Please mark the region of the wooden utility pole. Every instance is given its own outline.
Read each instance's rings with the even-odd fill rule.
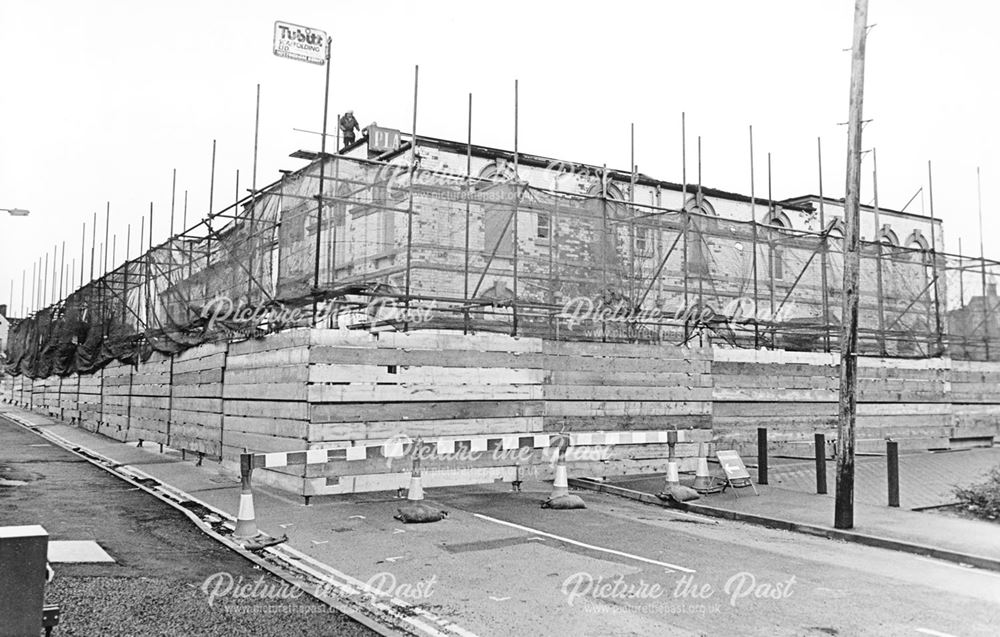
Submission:
[[[859,226],[861,149],[865,53],[868,0],[856,0],[853,36],[849,113],[845,214],[842,324],[840,344],[841,352],[838,421],[838,446],[834,527],[840,529],[850,529],[854,526],[853,503],[856,406],[860,251]]]

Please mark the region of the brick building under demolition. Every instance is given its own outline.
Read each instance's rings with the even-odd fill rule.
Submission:
[[[708,314],[716,341],[828,352],[839,330],[843,201],[809,195],[778,201],[654,179],[648,176],[522,154],[516,158],[508,151],[420,136],[411,196],[409,139],[397,131],[374,129],[327,163],[324,190],[332,201],[324,221],[319,276],[320,286],[379,283],[385,293],[436,300],[436,311],[485,329],[523,333],[607,340],[684,340],[684,319]],[[935,277],[929,248],[933,239],[940,254],[944,243],[941,222],[921,215],[865,206],[862,212],[861,238],[866,242],[862,270],[862,346],[869,352],[921,357],[940,350],[945,328],[935,301],[948,293],[943,277]],[[315,204],[308,191],[318,192],[317,162],[283,179],[277,260],[282,264],[277,289],[307,291],[315,274]],[[604,321],[574,321],[581,311],[604,304]],[[639,318],[634,322],[620,319],[631,311]]]
[[[613,431],[619,440],[607,457],[578,468],[594,475],[662,471],[667,457],[665,430],[684,430],[677,452],[689,462],[703,441],[753,454],[757,426],[771,426],[775,445],[810,445],[813,431],[836,432],[838,371],[836,354],[841,281],[840,202],[809,196],[774,202],[634,174],[428,138],[418,141],[418,170],[410,171],[409,139],[395,131],[369,128],[369,135],[337,155],[294,154],[311,163],[110,272],[22,322],[12,331],[3,398],[61,415],[119,440],[148,440],[235,463],[243,449],[261,453],[343,448],[346,458],[319,467],[262,471],[261,479],[306,495],[393,488],[405,484],[408,463],[384,464],[365,450],[401,436],[424,437],[445,450],[518,446],[522,440],[566,430],[592,442]],[[990,283],[996,281],[998,263],[943,256],[941,223],[922,216],[883,210],[865,208],[861,223],[865,244],[862,265],[862,332],[858,402],[859,449],[876,451],[888,434],[912,448],[954,448],[991,442],[1000,432],[1000,332]],[[435,485],[522,478],[528,470],[544,477],[549,465],[493,462],[450,473],[447,457],[427,464]],[[222,297],[247,310],[210,321]],[[324,211],[317,224],[321,168]]]

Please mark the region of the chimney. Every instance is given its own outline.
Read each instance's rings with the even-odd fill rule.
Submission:
[[[5,304],[0,304],[0,316],[7,317],[7,305]]]

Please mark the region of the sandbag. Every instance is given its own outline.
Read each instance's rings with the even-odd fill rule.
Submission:
[[[669,499],[678,502],[685,502],[698,499],[700,498],[700,494],[692,488],[680,485],[675,485],[670,487],[664,492],[657,495],[664,500]]]
[[[439,521],[444,519],[449,515],[447,511],[434,508],[422,503],[416,503],[414,504],[408,504],[399,508],[397,513],[394,518],[405,523],[427,523]]]
[[[553,498],[547,500],[541,504],[541,508],[560,510],[585,509],[586,506],[583,500],[577,495],[564,495]]]

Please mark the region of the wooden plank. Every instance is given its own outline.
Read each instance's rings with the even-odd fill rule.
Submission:
[[[310,330],[306,328],[299,328],[267,335],[263,338],[230,343],[229,354],[235,356],[278,350],[296,348],[308,348],[310,341]]]
[[[173,390],[174,397],[189,398],[221,398],[223,387],[221,383],[210,383],[212,384],[192,385],[176,385]]]
[[[542,352],[542,339],[522,337],[513,337],[496,334],[488,334],[464,335],[460,333],[448,331],[413,331],[409,332],[380,332],[374,346],[379,348],[398,349],[463,350],[474,352],[481,351],[516,352]],[[340,343],[325,341],[313,343],[320,345],[336,345]]]
[[[286,418],[300,420],[309,420],[309,404],[304,401],[299,402],[250,400],[226,399],[220,408],[226,415],[241,416]]]
[[[279,384],[300,383],[304,388],[310,374],[310,366],[304,365],[250,369],[245,368],[234,370],[226,368],[225,386],[242,385],[260,385]]]
[[[213,350],[202,357],[186,357],[187,352],[178,356],[175,361],[174,374],[176,375],[189,372],[216,369],[221,368],[226,358],[225,350],[217,351]]]
[[[678,373],[709,374],[711,370],[711,362],[702,360],[649,360],[624,358],[620,359],[608,358],[586,357],[552,356],[545,361],[545,369],[553,371],[594,371],[607,373],[628,372],[638,372],[655,373],[659,372]]]
[[[309,365],[308,370],[308,380],[313,383],[401,383],[435,385],[467,385],[541,384],[544,380],[544,372],[540,369],[524,369],[473,367],[457,368],[429,366],[401,366],[390,368],[384,366],[364,365],[325,365]]]
[[[714,352],[709,348],[690,348],[667,345],[557,341],[546,340],[542,348],[543,353],[556,356],[625,358],[671,360],[691,360],[712,361]]]
[[[311,354],[310,350],[303,348],[273,350],[265,352],[260,352],[249,355],[230,355],[225,363],[227,371],[265,368],[273,366],[280,366],[304,364],[309,362]]]
[[[450,351],[407,349],[370,349],[324,346],[318,346],[309,351],[309,361],[314,364],[408,365],[412,366],[467,367],[470,363],[470,354],[466,351]],[[499,352],[476,352],[473,360],[478,367],[542,368],[547,357],[537,353]]]
[[[223,398],[228,399],[283,400],[301,401],[306,399],[309,387],[304,383],[271,383],[267,384],[255,384],[233,385],[226,384],[223,388]]]
[[[673,386],[696,387],[713,387],[713,376],[708,374],[657,372],[624,372],[608,373],[600,371],[548,371],[545,381],[547,385],[602,385],[619,386],[654,387]]]
[[[544,416],[543,421],[544,432],[573,431],[629,431],[683,429],[702,429],[710,432],[713,425],[712,415],[708,414],[682,414],[678,415],[611,416],[607,415],[583,416]]]
[[[318,424],[322,423],[382,421],[425,420],[449,420],[493,418],[511,418],[541,416],[543,411],[543,401],[502,401],[494,400],[484,401],[470,400],[468,401],[436,401],[422,402],[418,401],[371,403],[315,403],[310,405],[311,421]]]
[[[223,372],[221,368],[212,368],[203,370],[182,372],[174,374],[174,385],[180,385],[210,384],[222,382]]]
[[[400,384],[396,385],[365,383],[354,383],[339,385],[308,385],[308,400],[312,403],[339,402],[389,402],[406,401],[518,400],[537,400],[542,398],[542,386],[533,384],[517,385],[447,385],[425,384]],[[296,388],[287,388],[287,398],[292,399],[299,399],[301,395]]]
[[[279,437],[291,437],[305,440],[308,436],[309,427],[307,422],[303,421],[284,418],[265,418],[234,416],[226,415],[223,420],[223,426],[227,440],[231,432],[237,431],[241,432]]]
[[[597,415],[620,416],[682,415],[711,414],[711,403],[702,401],[665,401],[661,402],[649,401],[548,401],[545,405],[545,416],[593,416]]]
[[[544,431],[541,417],[513,418],[410,420],[315,424],[309,425],[307,437],[310,443],[352,440],[386,440],[398,435],[421,437],[504,434],[519,433],[538,433]]]
[[[712,412],[716,418],[734,417],[747,418],[766,416],[788,416],[792,417],[825,416],[837,414],[837,402],[737,402],[715,401],[712,407]]]
[[[544,396],[546,400],[560,401],[565,400],[617,401],[710,401],[713,396],[713,387],[643,387],[621,386],[575,386],[544,386]]]
[[[839,373],[838,367],[834,366],[809,365],[801,364],[765,364],[738,362],[712,361],[712,373],[714,377],[727,376],[745,377],[758,375],[783,376],[824,376],[837,377]]]
[[[174,397],[172,401],[172,406],[175,411],[191,411],[217,413],[221,413],[223,409],[223,401],[221,397],[216,398],[178,397]]]
[[[223,415],[218,413],[195,412],[175,411],[171,412],[171,426],[180,424],[193,425],[218,428],[222,424]]]
[[[715,387],[713,391],[713,398],[717,401],[745,401],[778,402],[784,401],[793,402],[822,402],[837,401],[837,392],[833,390],[791,389],[735,388]]]
[[[225,444],[236,448],[245,447],[256,453],[263,453],[285,451],[302,451],[306,449],[307,443],[304,438],[280,437],[239,432],[225,431],[224,436]]]

